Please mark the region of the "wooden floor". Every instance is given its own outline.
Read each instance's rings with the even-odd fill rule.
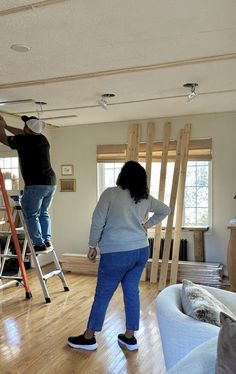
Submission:
[[[70,292],[64,292],[59,277],[53,278],[48,281],[48,287],[52,301],[50,304],[45,304],[42,291],[34,269],[30,269],[29,274],[30,283],[33,296],[32,300],[25,300],[24,287],[11,287],[0,292],[1,333],[0,338],[0,374],[19,374],[23,373],[34,374],[86,374],[161,374],[165,373],[163,356],[155,312],[155,300],[157,293],[157,286],[143,281],[140,286],[141,302],[141,317],[140,330],[136,335],[139,345],[139,350],[134,352],[128,352],[120,348],[117,343],[117,334],[124,331],[124,319],[123,302],[121,289],[117,290],[110,304],[103,329],[96,337],[99,347],[95,352],[89,352],[72,349],[66,345],[67,336],[80,334],[84,331],[93,298],[96,278],[92,276],[82,276],[69,273],[65,273],[70,288]]]

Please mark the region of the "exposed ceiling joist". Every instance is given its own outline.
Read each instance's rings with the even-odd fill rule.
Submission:
[[[143,72],[153,70],[170,68],[196,64],[206,63],[236,59],[236,53],[231,53],[229,54],[219,55],[188,59],[176,61],[162,63],[149,65],[132,67],[117,69],[102,71],[86,73],[81,74],[49,78],[36,80],[17,82],[0,84],[0,89],[7,89],[23,87],[39,85],[48,84],[52,84],[76,80],[89,79],[101,77],[132,73]]]
[[[45,1],[41,1],[34,3],[24,5],[6,9],[1,11],[0,12],[0,16],[4,16],[16,13],[27,11],[31,10],[35,8],[39,8],[48,6],[67,1],[70,1],[68,0],[43,0]]]

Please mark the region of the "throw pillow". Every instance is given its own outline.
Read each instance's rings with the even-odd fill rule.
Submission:
[[[217,352],[216,370],[216,374],[234,374],[236,371],[236,321],[229,316],[223,313],[220,313],[221,326],[218,339]]]
[[[212,294],[202,287],[188,280],[183,280],[183,284],[181,296],[182,303],[183,309],[185,314],[192,317],[192,318],[218,326],[222,325],[221,324],[220,319],[220,312],[223,312],[229,315],[233,318],[236,318],[232,312],[222,303],[212,295]]]

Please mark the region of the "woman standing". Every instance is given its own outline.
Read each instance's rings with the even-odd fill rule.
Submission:
[[[101,331],[108,305],[117,287],[121,282],[124,297],[126,324],[126,333],[118,335],[118,342],[129,350],[135,350],[139,347],[133,333],[139,329],[140,308],[139,293],[139,282],[144,268],[149,256],[149,247],[147,233],[147,229],[162,221],[170,212],[168,206],[151,196],[148,191],[146,170],[138,162],[129,161],[124,164],[116,182],[117,186],[106,189],[101,196],[93,214],[90,232],[88,257],[91,262],[95,262],[98,245],[101,255],[99,267],[96,291],[86,330],[82,335],[69,337],[68,344],[74,348],[93,350],[97,348],[95,336],[95,331]],[[152,216],[148,218],[148,212],[154,212]]]

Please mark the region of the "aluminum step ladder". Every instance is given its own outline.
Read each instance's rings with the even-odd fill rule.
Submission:
[[[47,249],[46,251],[40,252],[35,251],[31,240],[28,231],[25,220],[23,214],[20,202],[21,196],[18,195],[11,196],[15,203],[13,215],[16,220],[18,215],[19,219],[19,224],[22,226],[17,229],[19,234],[24,234],[24,241],[22,251],[23,256],[31,255],[41,286],[45,299],[46,303],[50,303],[51,299],[48,291],[47,284],[48,279],[54,276],[58,276],[60,279],[64,288],[64,291],[69,291],[69,288],[64,276],[64,275],[54,248]],[[52,258],[55,268],[54,270],[48,273],[44,274],[41,268],[39,260],[39,256],[42,256],[49,253],[52,255]],[[8,255],[7,250],[9,249],[5,247],[4,256],[6,250],[6,255]],[[31,251],[27,253],[27,247]],[[9,241],[10,244],[10,238]]]

